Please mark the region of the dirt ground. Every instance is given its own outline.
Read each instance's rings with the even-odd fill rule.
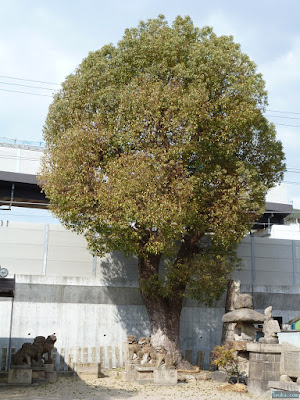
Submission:
[[[114,399],[121,400],[179,400],[183,399],[194,400],[216,400],[220,399],[225,400],[235,399],[244,400],[257,400],[263,398],[254,396],[248,393],[242,393],[226,392],[218,390],[221,384],[210,381],[194,381],[186,383],[180,383],[175,386],[165,386],[139,385],[135,383],[124,382],[120,377],[109,377],[101,378],[87,382],[69,377],[58,377],[57,382],[52,384],[22,387],[10,386],[0,387],[0,399],[3,400],[110,400]]]

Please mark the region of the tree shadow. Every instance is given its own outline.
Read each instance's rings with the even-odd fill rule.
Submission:
[[[115,292],[111,289],[112,302],[117,305],[114,317],[124,330],[124,337],[122,338],[125,342],[127,335],[132,334],[138,337],[147,336],[151,334],[149,318],[138,288],[138,271],[136,259],[128,259],[121,253],[116,252],[110,254],[106,258],[101,260],[99,273],[104,284],[110,287],[118,287]],[[180,335],[181,349],[185,357],[188,353],[191,363],[196,364],[199,358],[198,351],[204,352],[204,360],[203,367],[209,368],[210,362],[210,353],[216,345],[220,344],[222,329],[222,317],[224,313],[225,301],[225,295],[223,295],[220,300],[213,303],[211,307],[207,307],[196,300],[185,299],[181,316],[181,328]],[[124,299],[122,297],[124,292],[121,291],[127,287],[127,293]]]
[[[136,390],[126,389],[115,387],[120,385],[108,384],[110,383],[101,384],[101,380],[107,378],[103,378],[88,382],[72,377],[63,377],[59,376],[56,383],[39,385],[17,386],[0,386],[0,398],[4,400],[29,400],[27,399],[41,400],[96,400],[94,399],[108,400],[120,398],[129,398],[136,395]]]

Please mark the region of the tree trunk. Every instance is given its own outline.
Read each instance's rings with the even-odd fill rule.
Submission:
[[[154,347],[162,345],[168,351],[173,352],[175,359],[175,366],[179,369],[196,369],[188,361],[184,360],[180,348],[179,334],[180,332],[180,317],[182,309],[183,299],[180,295],[176,297],[176,293],[174,293],[174,298],[167,298],[152,292],[148,289],[143,291],[143,283],[152,277],[157,276],[159,269],[160,255],[150,255],[146,258],[139,257],[139,277],[141,284],[141,294],[149,317],[151,329],[151,342]]]

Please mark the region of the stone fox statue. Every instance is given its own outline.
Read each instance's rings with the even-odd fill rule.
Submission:
[[[48,364],[52,364],[53,362],[51,356],[51,352],[54,348],[54,344],[57,340],[55,335],[49,335],[46,340],[44,336],[37,336],[34,340],[34,345],[35,345],[41,349],[40,359],[43,359],[44,362]],[[47,353],[47,359],[46,359],[42,356]],[[37,361],[39,362],[39,358]]]
[[[37,365],[39,366],[43,364],[43,362],[48,364],[52,363],[51,352],[54,347],[54,343],[56,342],[56,335],[50,335],[46,338],[42,336],[38,336],[35,338],[33,343],[24,343],[20,349],[12,356],[12,364],[15,365],[29,365],[27,366]],[[46,359],[42,356],[47,353],[48,357]]]

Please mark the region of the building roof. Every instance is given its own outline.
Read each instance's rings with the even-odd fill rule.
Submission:
[[[47,208],[49,201],[41,191],[41,189],[38,185],[37,177],[34,175],[4,171],[0,171],[0,206],[5,207],[9,207],[13,206],[35,208]]]

